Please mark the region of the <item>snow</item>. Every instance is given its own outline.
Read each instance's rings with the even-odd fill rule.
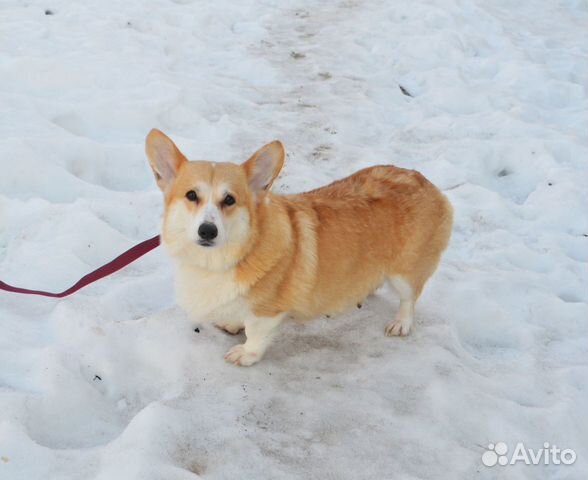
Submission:
[[[370,164],[389,163],[420,170],[446,192],[455,207],[455,226],[451,246],[417,306],[416,326],[408,338],[385,338],[382,330],[398,307],[391,291],[381,290],[360,308],[338,317],[284,325],[262,363],[248,369],[226,365],[222,354],[240,340],[202,324],[199,333],[174,303],[171,264],[160,248],[124,270],[61,301],[0,292],[0,480],[256,478],[387,479],[581,479],[588,475],[588,291],[587,139],[588,4],[585,0],[531,1],[499,0],[297,1],[203,2],[180,0],[75,2],[2,0],[0,14],[0,278],[14,285],[57,291],[157,231],[163,203],[142,150],[145,134],[154,126],[171,135],[190,158],[241,161],[265,143],[279,137],[286,145],[289,158],[275,189],[289,193],[320,186]],[[485,467],[480,460],[490,441],[538,449],[546,442],[577,451],[575,465]]]

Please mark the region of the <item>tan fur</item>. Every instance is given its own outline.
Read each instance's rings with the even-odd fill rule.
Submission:
[[[161,238],[174,259],[183,279],[179,289],[188,297],[192,296],[185,278],[203,277],[197,281],[205,282],[207,272],[219,278],[218,289],[232,292],[206,309],[214,316],[246,307],[252,333],[263,330],[261,319],[274,319],[277,324],[286,313],[303,318],[340,312],[360,302],[389,278],[403,291],[399,317],[387,327],[387,334],[406,334],[410,328],[413,307],[426,281],[435,270],[449,239],[452,225],[452,208],[445,196],[418,172],[388,165],[368,168],[319,189],[295,195],[277,195],[268,190],[283,165],[283,147],[276,141],[258,152],[243,165],[225,163],[187,162],[172,142],[166,150],[171,157],[167,163],[177,170],[169,185],[160,185],[165,195],[166,207]],[[205,183],[214,196],[222,184],[237,198],[237,204],[223,209],[223,223],[241,234],[218,247],[204,248],[185,238],[175,225],[177,218],[190,218],[202,207],[186,201],[184,195],[199,182]],[[250,335],[244,320],[248,342],[227,354],[227,360],[247,366],[260,358],[266,348],[247,349]],[[147,138],[147,151],[171,140],[156,130]],[[257,174],[266,168],[268,175],[256,183],[265,187],[252,192],[254,167]],[[228,318],[224,323],[236,331],[241,324],[238,319]],[[233,228],[234,218],[247,223],[246,228]],[[256,157],[261,151],[266,165],[256,166]],[[198,317],[198,303],[187,308]],[[199,303],[209,305],[211,292]],[[176,203],[183,205],[171,208]]]
[[[435,269],[449,238],[451,227],[451,208],[446,198],[419,173],[390,166],[380,166],[364,169],[351,176],[315,191],[289,196],[266,194],[270,202],[259,201],[255,230],[259,232],[258,239],[251,252],[242,259],[236,269],[238,282],[249,285],[248,299],[255,313],[269,315],[284,311],[308,317],[324,313],[336,313],[360,302],[389,276],[400,275],[409,281],[418,296],[425,282]]]

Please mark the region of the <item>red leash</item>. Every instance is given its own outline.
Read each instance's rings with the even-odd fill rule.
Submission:
[[[57,293],[26,289],[12,286],[0,280],[0,290],[16,293],[36,295],[40,295],[49,297],[62,298],[71,294],[94,282],[111,274],[123,268],[157,247],[160,243],[160,237],[158,235],[134,246],[117,257],[113,260],[84,276],[72,286],[63,292]]]

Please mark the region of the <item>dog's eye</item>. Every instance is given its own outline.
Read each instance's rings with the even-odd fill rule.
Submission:
[[[224,205],[229,206],[233,205],[236,201],[234,197],[232,195],[228,195],[224,198],[223,203]]]
[[[194,202],[198,200],[198,197],[195,191],[193,190],[191,190],[187,192],[185,196],[189,201],[193,201]]]

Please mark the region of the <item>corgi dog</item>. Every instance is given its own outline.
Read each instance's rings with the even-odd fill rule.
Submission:
[[[341,312],[360,302],[386,281],[397,291],[401,303],[396,316],[384,329],[388,336],[408,335],[413,322],[415,304],[427,280],[435,270],[448,243],[452,227],[452,208],[446,197],[420,173],[388,165],[363,169],[348,177],[312,191],[290,195],[279,195],[269,190],[284,164],[285,151],[279,140],[265,145],[242,164],[189,161],[166,135],[154,128],[146,137],[146,153],[158,186],[163,192],[165,206],[160,240],[175,264],[177,301],[196,321],[209,321],[233,335],[245,329],[246,341],[230,349],[225,356],[225,361],[242,366],[252,365],[262,358],[276,329],[287,315],[302,318]]]

